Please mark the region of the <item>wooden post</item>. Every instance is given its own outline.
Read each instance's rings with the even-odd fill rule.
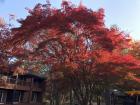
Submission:
[[[30,82],[30,87],[29,92],[28,103],[31,103],[32,95],[33,82],[33,78],[31,78],[29,82]]]

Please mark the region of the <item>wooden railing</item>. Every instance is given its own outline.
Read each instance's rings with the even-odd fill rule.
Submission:
[[[30,89],[30,85],[31,83],[26,81],[20,80],[19,79],[9,78],[5,76],[4,76],[0,78],[0,88],[13,89],[14,88],[24,90],[29,90]]]
[[[1,77],[0,80],[0,87],[2,88],[6,88],[10,89],[15,88],[25,90],[23,89],[28,90],[29,90],[31,86],[31,84],[33,85],[32,86],[33,90],[37,90],[41,91],[41,87],[39,83],[34,83],[32,84],[33,83],[23,80],[11,78],[7,78],[5,75],[5,77]]]
[[[4,78],[6,79],[0,78],[0,83],[13,84],[21,85],[28,86],[30,85],[30,82],[25,81],[17,79],[11,78],[6,78],[8,79]]]

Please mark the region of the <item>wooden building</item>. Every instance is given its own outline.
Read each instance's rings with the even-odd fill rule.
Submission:
[[[14,104],[19,105],[42,105],[42,101],[43,85],[44,78],[40,77],[36,75],[34,75],[30,73],[31,74],[20,75],[18,76],[14,76],[10,74],[6,74],[0,73],[0,105],[10,105]]]

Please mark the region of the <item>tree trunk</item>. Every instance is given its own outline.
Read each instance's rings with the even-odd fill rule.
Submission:
[[[107,90],[105,90],[104,98],[105,100],[105,104],[107,105],[111,105],[110,96],[111,94],[109,89]]]
[[[100,97],[101,96],[97,96],[97,105],[100,105],[101,104],[100,100],[101,102]]]
[[[58,94],[58,92],[55,97],[55,105],[60,105],[60,98]]]
[[[72,105],[73,101],[73,94],[71,88],[70,90],[70,105]]]

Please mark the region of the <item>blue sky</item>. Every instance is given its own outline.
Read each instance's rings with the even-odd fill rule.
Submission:
[[[105,22],[108,27],[109,27],[112,25],[116,25],[118,26],[123,30],[131,35],[133,39],[140,40],[140,4],[140,0],[83,0],[84,6],[85,5],[89,8],[93,8],[91,9],[96,10],[100,8],[104,8],[105,10]],[[37,3],[45,3],[45,0],[0,0],[0,17],[6,18],[5,19],[8,24],[9,20],[9,14],[15,14],[17,19],[20,18],[25,18],[28,14],[28,13],[25,9],[25,7],[33,8]],[[50,0],[51,3],[53,7],[60,7],[61,1],[62,0]],[[78,4],[80,0],[71,0],[74,4]],[[16,26],[18,26],[18,23],[14,21],[10,21]]]

